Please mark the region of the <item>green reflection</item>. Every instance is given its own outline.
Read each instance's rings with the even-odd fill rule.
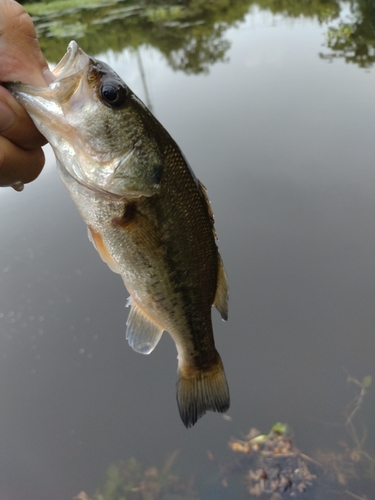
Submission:
[[[328,21],[338,16],[340,12],[340,2],[336,0],[259,0],[255,2],[262,10],[267,10],[275,14],[283,15],[290,18],[306,17],[317,18],[319,22]]]
[[[375,2],[372,0],[363,0],[365,1],[351,2],[351,18],[347,21],[340,21],[337,27],[329,27],[327,35],[327,45],[332,52],[328,54],[320,54],[320,57],[331,61],[336,58],[344,58],[346,62],[355,64],[363,68],[369,68],[375,63]]]
[[[187,73],[196,73],[207,72],[210,65],[216,62],[225,60],[225,55],[230,45],[223,35],[227,28],[244,19],[252,0],[223,0],[211,2],[204,0],[188,0],[177,2],[144,1],[135,3],[127,0],[106,0],[94,3],[87,0],[76,2],[72,0],[58,0],[46,3],[27,3],[26,8],[31,15],[36,26],[42,49],[47,59],[52,62],[57,62],[65,51],[69,39],[76,38],[85,51],[93,55],[110,49],[116,52],[120,52],[125,49],[136,49],[142,45],[150,46],[159,50],[166,58],[170,66],[176,70],[182,70]]]
[[[57,62],[65,51],[69,39],[76,39],[85,51],[93,55],[110,49],[118,53],[126,49],[137,49],[142,45],[153,47],[160,51],[173,69],[192,74],[205,72],[216,62],[225,61],[230,44],[225,38],[226,29],[242,21],[252,7],[289,18],[310,17],[328,25],[327,46],[332,52],[328,54],[319,54],[322,59],[344,58],[348,62],[353,62],[362,67],[370,67],[375,61],[375,4],[373,0],[360,0],[350,2],[351,19],[340,22],[335,28],[327,24],[339,18],[346,5],[336,0],[148,0],[135,2],[130,0],[53,0],[46,2],[23,2],[35,22],[42,49],[49,61]]]

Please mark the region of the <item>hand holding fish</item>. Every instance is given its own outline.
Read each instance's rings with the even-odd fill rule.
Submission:
[[[224,267],[217,247],[212,212],[205,188],[195,176],[178,146],[168,133],[119,76],[106,64],[88,55],[72,40],[67,52],[53,72],[54,78],[48,87],[9,83],[7,87],[31,116],[36,126],[48,140],[54,150],[60,175],[88,228],[89,236],[99,254],[112,270],[121,275],[130,296],[128,303],[131,307],[127,321],[126,336],[131,347],[138,352],[148,355],[156,347],[164,330],[170,334],[176,345],[178,356],[177,401],[181,418],[186,427],[190,427],[209,410],[225,413],[229,406],[229,392],[222,361],[215,347],[211,317],[212,304],[217,308],[223,319],[227,319],[228,288]]]
[[[40,173],[44,164],[44,156],[41,146],[47,142],[38,130],[25,110],[5,88],[0,85],[0,186],[12,186],[17,190],[22,190],[23,184],[33,181]],[[0,0],[0,82],[18,81],[35,85],[45,86],[50,81],[51,75],[38,43],[33,23],[23,7],[14,0]]]

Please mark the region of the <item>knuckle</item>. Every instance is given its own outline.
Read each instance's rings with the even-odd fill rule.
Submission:
[[[33,151],[34,157],[34,163],[36,167],[42,168],[44,165],[45,160],[45,156],[43,151],[42,148],[38,148]]]
[[[1,143],[0,146],[0,176],[2,176],[2,172],[6,163],[6,154],[4,148],[1,147]]]

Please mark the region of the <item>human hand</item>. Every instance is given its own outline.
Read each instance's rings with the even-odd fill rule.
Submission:
[[[33,181],[40,173],[44,165],[44,154],[41,148],[47,141],[36,128],[31,119],[24,109],[12,95],[5,88],[0,85],[0,186],[11,186],[18,190],[23,190],[23,184]],[[19,81],[38,86],[45,86],[53,80],[53,75],[49,70],[38,43],[33,23],[23,7],[14,0],[0,0],[0,82]]]

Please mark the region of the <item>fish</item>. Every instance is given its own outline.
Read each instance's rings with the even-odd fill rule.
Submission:
[[[211,314],[212,306],[216,307],[224,321],[228,319],[228,282],[222,259],[218,250],[213,214],[205,187],[196,177],[179,147],[162,125],[108,64],[86,54],[73,40],[68,46],[66,53],[53,71],[54,79],[46,88],[15,82],[5,84],[32,118],[36,126],[53,148],[59,173],[88,229],[89,237],[102,259],[114,272],[120,274],[129,294],[126,337],[130,346],[139,353],[150,354],[166,330],[176,344],[178,364],[176,397],[181,420],[188,429],[208,411],[227,412],[230,402],[229,389],[221,358],[215,346]]]

